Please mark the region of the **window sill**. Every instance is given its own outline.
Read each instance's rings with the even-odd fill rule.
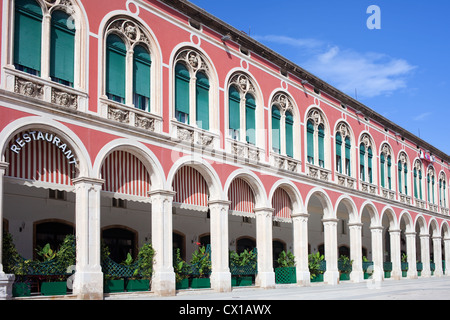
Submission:
[[[310,163],[307,163],[306,166],[307,171],[307,175],[313,178],[319,179],[324,181],[328,181],[330,180],[331,172],[330,170],[314,165]]]
[[[254,145],[236,140],[227,137],[226,142],[226,152],[231,154],[235,157],[257,163],[262,161],[261,158],[264,154],[263,150]]]
[[[356,187],[356,179],[353,178],[344,174],[338,173],[336,171],[336,181],[338,184],[338,185],[353,189],[357,188]]]
[[[220,141],[219,136],[209,131],[186,124],[173,119],[171,122],[172,130],[172,138],[186,143],[198,145],[204,148],[210,148],[216,150],[220,148]]]

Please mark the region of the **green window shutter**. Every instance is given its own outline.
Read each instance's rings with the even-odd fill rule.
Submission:
[[[362,181],[365,181],[365,148],[364,144],[360,144],[360,176]]]
[[[286,155],[290,157],[293,157],[293,129],[294,121],[293,116],[290,112],[286,112],[285,121],[285,126],[286,134],[285,132],[286,138]]]
[[[419,187],[418,185],[419,191],[419,196],[420,200],[423,200],[422,187],[422,172],[420,169],[418,173],[419,179]]]
[[[387,169],[388,183],[388,187],[391,191],[392,188],[390,187],[392,187],[391,182],[391,158],[389,155],[387,158]]]
[[[381,186],[384,187],[385,187],[385,157],[383,153],[381,153],[380,158],[380,168]]]
[[[240,95],[236,88],[234,86],[230,86],[229,91],[229,129],[238,130],[240,129]]]
[[[190,76],[189,72],[186,67],[182,63],[177,63],[175,70],[175,108],[176,112],[181,112],[189,116],[189,86]]]
[[[340,133],[338,132],[337,131],[335,138],[336,160],[336,168],[339,173],[342,173],[342,150],[342,138]]]
[[[144,46],[139,45],[134,48],[133,59],[133,94],[135,107],[144,110],[148,110],[150,98],[151,74],[151,57],[149,52]]]
[[[14,33],[14,63],[17,68],[39,76],[41,68],[41,48],[42,26],[42,10],[35,0],[21,0],[15,2]]]
[[[318,128],[318,140],[319,162],[319,166],[324,167],[325,160],[324,157],[324,138],[325,134],[324,127],[321,123]]]
[[[417,185],[417,171],[415,167],[414,169],[414,173],[413,171],[414,179],[414,197],[417,198],[418,198]]]
[[[272,150],[275,152],[279,153],[281,152],[280,139],[280,123],[281,115],[280,111],[276,106],[272,106]]]
[[[119,100],[119,102],[124,102],[125,96],[125,84],[126,62],[126,48],[124,43],[118,35],[110,34],[107,39],[106,62],[106,92],[108,96],[115,96],[114,100]]]
[[[373,179],[372,164],[372,160],[373,156],[371,147],[368,147],[368,168],[369,182],[372,183],[373,183]]]
[[[400,161],[398,161],[398,185],[399,193],[402,193],[402,165]]]
[[[430,195],[430,177],[428,173],[427,178],[427,199],[430,203],[431,202]]]
[[[345,140],[345,149],[346,167],[346,172],[348,176],[351,176],[351,142],[349,137],[346,137]]]
[[[308,120],[307,125],[307,159],[309,163],[314,163],[314,125],[312,121],[313,120]]]
[[[407,166],[405,163],[404,170],[404,192],[407,196],[408,192],[408,181],[407,179],[408,175],[408,171]]]
[[[209,130],[209,81],[207,77],[203,72],[197,73],[196,88],[196,118],[197,126],[205,130]]]
[[[256,110],[256,104],[254,99],[252,95],[248,94],[246,96],[246,139],[248,143],[255,145],[256,143],[256,114],[255,116]]]
[[[68,28],[70,16],[62,11],[58,10],[53,12],[51,19],[50,50],[50,75],[53,80],[68,85],[73,86],[74,78],[75,41],[75,29]]]

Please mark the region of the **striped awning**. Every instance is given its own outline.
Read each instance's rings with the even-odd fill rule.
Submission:
[[[204,207],[208,207],[208,186],[205,180],[201,174],[195,169],[189,166],[182,166],[177,172],[174,177],[172,185],[173,190],[176,194],[173,201],[175,203]]]
[[[274,210],[273,214],[275,218],[289,219],[291,218],[292,208],[291,200],[289,196],[285,190],[281,188],[277,188],[273,195],[272,202],[272,206]]]
[[[144,164],[134,155],[126,151],[117,150],[108,155],[105,160],[102,167],[101,172],[102,177],[105,181],[103,185],[103,191],[117,193],[131,196],[144,197],[149,197],[148,193],[151,188],[151,182],[150,175]]]
[[[71,186],[76,171],[73,154],[69,147],[54,134],[40,131],[27,131],[15,135],[11,140],[5,153],[5,161],[10,164],[6,172],[6,176],[29,180],[35,182],[42,182],[57,185]]]
[[[231,201],[230,210],[243,213],[254,213],[255,204],[255,200],[253,192],[251,188],[246,181],[240,178],[236,178],[231,184],[228,191],[228,200]]]

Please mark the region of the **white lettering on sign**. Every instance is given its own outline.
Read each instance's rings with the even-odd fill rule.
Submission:
[[[46,141],[53,144],[61,150],[69,162],[69,164],[76,164],[77,162],[72,151],[61,139],[54,134],[50,133],[44,133],[40,131],[30,131],[22,134],[22,136],[16,139],[14,144],[11,145],[10,150],[18,154],[25,145],[30,142],[40,140]]]

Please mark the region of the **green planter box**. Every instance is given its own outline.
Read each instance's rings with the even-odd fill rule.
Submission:
[[[124,292],[125,290],[125,284],[123,279],[118,279],[120,280],[105,280],[104,285],[104,292],[107,293]]]
[[[145,291],[149,291],[150,287],[150,281],[147,279],[130,279],[132,280],[128,280],[126,286],[126,291],[130,292]]]
[[[315,275],[317,276],[312,276],[314,277],[310,279],[310,282],[323,282],[324,278],[323,280],[323,273],[319,274]]]
[[[275,268],[275,282],[281,284],[296,283],[296,268],[294,267],[286,267],[284,268]]]
[[[14,297],[24,297],[29,296],[31,295],[31,291],[30,284],[25,282],[17,282],[13,284],[12,292]]]
[[[189,279],[187,278],[185,279],[184,279],[176,283],[176,288],[177,290],[184,289],[185,289],[189,288]]]
[[[384,278],[390,278],[391,276],[391,271],[385,271],[384,274]]]
[[[250,276],[240,276],[238,277],[232,277],[232,286],[251,286],[252,284],[252,277]]]
[[[191,278],[191,283],[190,287],[193,288],[209,288],[211,287],[210,280],[209,278],[193,278],[192,280]]]
[[[350,280],[350,273],[341,273],[340,276],[339,280],[340,279],[342,281]]]
[[[65,281],[59,281],[55,282],[42,282],[41,285],[41,294],[45,296],[60,295],[65,295],[67,292],[67,282]]]

